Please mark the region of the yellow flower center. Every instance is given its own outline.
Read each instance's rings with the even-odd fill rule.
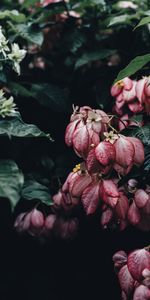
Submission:
[[[81,170],[81,164],[77,164],[73,169],[74,174],[75,173]]]
[[[120,81],[116,82],[116,85],[121,88],[124,87],[124,84],[122,80],[118,80]]]

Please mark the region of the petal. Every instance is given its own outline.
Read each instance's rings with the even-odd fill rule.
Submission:
[[[145,95],[148,97],[150,97],[150,78],[147,78],[147,79],[144,89]]]
[[[85,156],[83,155],[88,151],[89,145],[89,136],[88,131],[85,125],[80,128],[76,129],[73,135],[73,145],[74,147],[81,156]]]
[[[126,168],[123,167],[116,163],[113,165],[113,167],[116,171],[117,173],[124,176],[130,172],[133,166],[133,163],[129,166]]]
[[[128,219],[131,224],[135,225],[139,223],[141,219],[141,215],[139,210],[135,204],[135,202],[133,201],[129,208],[128,213]]]
[[[143,278],[142,273],[145,268],[150,269],[150,254],[147,250],[143,249],[139,249],[134,251],[129,254],[127,263],[128,267],[129,270],[132,276],[135,280],[139,281]]]
[[[134,282],[135,282],[130,273],[128,269],[127,265],[124,265],[119,272],[118,275],[119,280],[121,288],[126,294],[126,295],[130,295],[134,288]]]
[[[102,213],[101,218],[101,225],[104,227],[109,223],[111,222],[113,216],[113,212],[111,208],[108,208]]]
[[[143,107],[140,103],[139,101],[135,101],[133,102],[128,104],[128,108],[129,108],[131,112],[136,113],[143,111]]]
[[[78,120],[76,120],[72,122],[67,126],[65,134],[65,142],[68,146],[72,146],[73,134],[75,130],[78,123],[79,122],[81,121]]]
[[[150,288],[149,290],[146,286],[142,285],[139,285],[141,286],[138,286],[135,290],[133,297],[133,300],[149,300],[150,298]]]
[[[147,79],[146,78],[142,78],[144,79],[140,79],[139,82],[138,80],[135,88],[136,92],[136,95],[141,104],[142,104],[145,98],[144,90]]]
[[[92,172],[94,173],[100,171],[100,164],[96,157],[95,153],[95,149],[92,149],[88,154],[86,162],[86,164],[88,172]]]
[[[124,89],[122,94],[123,100],[127,103],[133,101],[134,98],[135,100],[136,96],[136,91],[135,90],[136,82],[133,82],[133,85],[131,89],[129,90]]]
[[[86,174],[87,175],[83,175],[77,176],[79,177],[75,180],[73,185],[72,186],[72,190],[71,188],[70,192],[73,197],[80,197],[85,189],[91,182],[92,180],[90,175]]]
[[[132,165],[134,158],[135,152],[133,144],[128,140],[127,141],[126,137],[120,136],[116,141],[114,145],[116,150],[116,163],[125,168],[126,168],[131,165]]]
[[[97,147],[96,146],[95,153],[96,157],[101,164],[105,166],[106,166],[111,163],[115,160],[116,153],[114,145],[113,146],[110,142],[104,141],[102,143],[101,141]]]
[[[118,218],[125,219],[126,219],[127,214],[128,212],[129,206],[129,202],[127,197],[122,193],[120,193],[120,196],[118,200],[115,208],[115,212]]]
[[[118,96],[121,92],[123,88],[124,87],[119,86],[117,83],[115,84],[111,87],[111,91],[109,92],[111,92],[111,96],[114,97]]]
[[[82,203],[87,215],[95,213],[96,210],[98,206],[99,202],[99,183],[91,183],[84,191],[82,195],[82,197],[81,199]]]
[[[108,179],[104,180],[103,180],[100,185],[100,196],[101,198],[104,202],[112,207],[115,207],[117,203],[119,197],[119,193],[116,185],[112,180]]]
[[[138,138],[132,137],[127,137],[127,140],[131,142],[133,144],[135,152],[134,157],[134,163],[138,165],[139,165],[143,164],[144,160],[144,147],[142,143]]]
[[[112,259],[114,263],[115,268],[118,268],[116,269],[123,267],[127,262],[127,254],[123,251],[119,251],[114,254]]]
[[[129,77],[125,77],[123,80],[124,85],[124,89],[129,90],[133,87],[133,82]]]
[[[149,198],[149,196],[144,190],[140,189],[138,189],[135,194],[134,200],[136,204],[137,207],[139,208],[143,208],[146,204]]]

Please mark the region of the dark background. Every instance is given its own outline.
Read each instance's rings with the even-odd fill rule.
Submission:
[[[101,230],[97,220],[87,220],[82,224],[81,222],[78,236],[72,241],[65,242],[53,240],[52,242],[42,243],[29,236],[20,236],[13,231],[10,225],[10,216],[7,209],[5,204],[0,214],[1,221],[0,238],[0,300],[7,300],[12,299],[21,300],[51,300],[100,299],[113,299],[120,300],[121,298],[118,281],[114,273],[112,259],[113,254],[118,250],[124,249],[126,251],[130,251],[137,248],[141,248],[147,243],[149,235],[138,230],[130,228],[121,233]]]

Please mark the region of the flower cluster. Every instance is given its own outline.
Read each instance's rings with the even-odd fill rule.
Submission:
[[[111,125],[109,116],[100,110],[93,110],[89,107],[83,107],[79,109],[76,109],[71,117],[70,124],[67,126],[65,139],[68,146],[72,146],[77,154],[85,160],[82,163],[77,165],[69,175],[59,192],[53,197],[54,203],[56,207],[69,211],[78,206],[82,205],[87,215],[92,214],[100,207],[102,212],[101,219],[101,223],[105,228],[112,220],[120,224],[120,229],[125,228],[126,224],[130,222],[130,220],[127,216],[132,214],[134,203],[133,199],[128,199],[128,195],[124,189],[118,186],[119,178],[129,173],[134,165],[140,166],[144,160],[144,148],[142,142],[138,139],[134,137],[127,137],[114,130]]]
[[[123,251],[118,251],[113,257],[114,266],[117,273],[120,285],[122,292],[122,299],[125,300],[149,300],[150,298],[150,254],[148,246],[147,248],[143,249],[139,249],[132,252],[128,255]]]
[[[150,229],[150,188],[148,185],[143,189],[138,187],[138,182],[134,179],[130,179],[126,185],[119,187],[119,191],[120,197],[114,209],[110,208],[111,207],[104,205],[103,210],[101,217],[101,225],[105,228],[108,226],[112,227],[116,226],[120,228],[120,230],[123,230],[129,224],[131,224],[137,227],[141,230],[145,231],[149,231]]]
[[[150,111],[150,78],[148,77],[144,77],[141,79],[137,81],[135,80],[131,80],[131,79],[127,77],[117,82],[112,86],[111,90],[111,94],[116,100],[114,108],[114,111],[120,116],[126,115],[126,111],[132,112],[134,115],[134,113],[138,113],[142,111],[146,111],[148,114]]]
[[[27,233],[27,231],[30,235],[35,236],[40,238],[44,238],[46,237],[50,239],[54,236],[57,238],[65,240],[73,237],[77,234],[78,228],[78,220],[75,218],[66,218],[59,217],[55,214],[50,214],[45,217],[42,212],[34,208],[29,212],[25,212],[20,214],[16,219],[14,226],[17,232],[22,233]]]
[[[12,66],[15,72],[19,75],[20,75],[20,63],[24,58],[26,54],[26,50],[24,49],[20,49],[18,44],[15,43],[11,44],[11,50],[10,48],[8,44],[9,44],[9,41],[8,41],[3,33],[2,27],[0,25],[0,53],[2,56],[2,58],[0,60],[2,62],[7,62],[7,61],[12,63]]]

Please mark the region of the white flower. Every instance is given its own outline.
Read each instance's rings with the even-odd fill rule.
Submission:
[[[7,46],[8,42],[2,32],[2,28],[0,25],[0,53],[2,53],[6,59],[7,54],[4,52],[7,51],[5,52],[9,51],[9,47]]]
[[[13,61],[13,68],[20,76],[20,63],[24,58],[26,54],[27,51],[24,49],[20,49],[18,44],[15,43],[11,45],[12,49],[12,51],[9,55],[8,53],[8,58]]]
[[[4,93],[2,89],[0,91],[0,117],[1,115],[4,119],[7,116],[13,116],[16,112],[16,104],[14,103],[14,99],[11,95],[8,99],[4,96]]]

